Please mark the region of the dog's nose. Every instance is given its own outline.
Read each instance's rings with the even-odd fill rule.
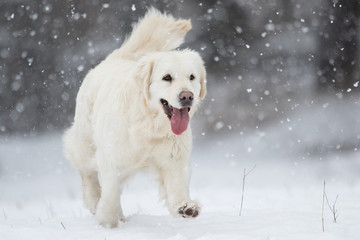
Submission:
[[[194,97],[193,93],[189,91],[182,91],[179,95],[180,102],[183,107],[187,106],[191,106],[193,101]]]

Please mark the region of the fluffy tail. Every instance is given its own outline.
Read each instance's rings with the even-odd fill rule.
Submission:
[[[138,59],[148,52],[157,51],[167,51],[175,49],[181,45],[187,32],[191,29],[191,24],[190,20],[179,19],[175,19],[170,15],[163,14],[152,7],[141,20],[135,26],[129,38],[125,41],[120,50],[123,54],[130,55],[134,58]]]

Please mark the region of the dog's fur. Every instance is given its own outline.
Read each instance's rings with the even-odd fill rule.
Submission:
[[[189,114],[191,118],[206,93],[205,67],[199,54],[190,50],[173,50],[183,43],[184,36],[192,28],[189,20],[176,19],[151,8],[143,19],[135,26],[131,35],[120,48],[111,53],[105,60],[87,74],[77,95],[75,117],[73,125],[64,136],[64,150],[67,157],[78,171],[82,180],[83,199],[86,207],[95,214],[100,224],[107,227],[116,227],[119,219],[125,221],[120,204],[120,195],[125,182],[140,170],[152,169],[157,173],[161,196],[166,200],[167,207],[173,215],[187,217],[196,217],[200,210],[199,205],[189,197],[190,164],[189,159],[192,143],[191,130],[188,128],[175,134],[171,129],[172,123],[160,99],[165,99],[172,109],[184,107],[178,95],[185,91],[193,93],[193,102],[185,107],[191,107]],[[162,79],[167,75],[172,77],[171,81]]]

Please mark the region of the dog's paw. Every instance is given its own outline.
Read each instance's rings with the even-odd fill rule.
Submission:
[[[85,207],[93,214],[96,214],[96,211],[98,200],[94,200],[87,198],[84,197],[84,201],[83,199]]]
[[[195,203],[185,203],[183,206],[178,209],[178,213],[184,218],[194,218],[198,216],[200,211],[200,207]]]
[[[118,219],[118,220],[124,223],[128,222],[127,221],[127,220],[123,214],[122,211],[120,214],[119,212]]]
[[[107,205],[102,204],[102,202],[101,201],[98,205],[96,212],[96,217],[98,221],[99,224],[106,228],[114,228],[118,226],[119,214],[117,210],[111,208]]]
[[[111,216],[106,216],[102,215],[97,212],[96,216],[99,224],[104,227],[107,228],[116,228],[118,225],[118,218],[110,217]]]

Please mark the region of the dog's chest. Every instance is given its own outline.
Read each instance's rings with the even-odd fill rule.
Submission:
[[[188,144],[184,144],[184,141],[180,141],[183,139],[178,139],[174,138],[152,138],[148,139],[142,138],[142,140],[138,142],[138,145],[133,150],[132,156],[135,161],[139,161],[145,164],[150,163],[154,161],[162,161],[166,160],[183,158],[188,156],[190,151],[190,147]]]

